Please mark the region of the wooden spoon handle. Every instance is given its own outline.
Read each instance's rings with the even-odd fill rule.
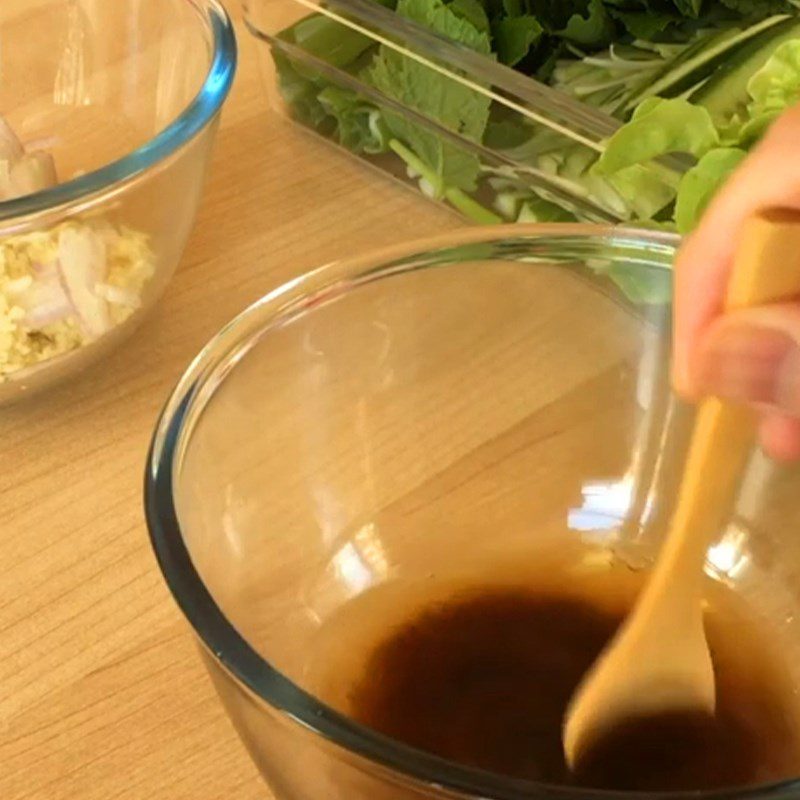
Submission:
[[[702,402],[699,408],[670,535],[658,564],[658,572],[673,574],[674,569],[686,570],[683,575],[699,570],[712,537],[718,533],[732,506],[746,462],[755,441],[755,415],[748,409],[735,407],[712,398]],[[773,210],[753,218],[745,226],[734,264],[725,303],[725,311],[784,301],[800,296],[800,213]]]
[[[800,211],[774,210],[761,213],[748,221],[743,229],[741,242],[738,247],[728,288],[725,304],[726,311],[785,301],[800,297]]]
[[[564,747],[568,762],[574,768],[592,742],[620,721],[637,715],[687,708],[714,712],[716,701],[714,666],[705,637],[702,605],[703,569],[710,541],[720,533],[731,510],[743,471],[755,440],[755,414],[710,398],[699,407],[671,527],[658,561],[633,610],[570,704],[565,720]],[[734,264],[725,305],[730,310],[788,299],[800,294],[800,216],[778,212],[762,215],[748,222]]]

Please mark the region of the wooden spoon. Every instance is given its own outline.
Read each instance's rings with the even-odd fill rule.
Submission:
[[[716,701],[714,670],[704,630],[703,613],[704,566],[708,547],[722,530],[732,508],[744,468],[755,441],[755,418],[751,411],[708,398],[699,407],[677,503],[669,532],[652,574],[625,623],[579,687],[567,711],[562,739],[568,764],[574,770],[599,740],[622,722],[669,712],[705,712],[713,716]],[[726,311],[781,301],[800,295],[800,214],[777,211],[762,214],[748,221],[735,260],[725,305]]]

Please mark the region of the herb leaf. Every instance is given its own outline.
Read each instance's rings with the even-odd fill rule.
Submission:
[[[747,155],[745,151],[737,148],[717,148],[709,152],[692,168],[682,177],[678,192],[675,211],[675,218],[678,230],[682,234],[688,233],[694,228],[711,199],[724,182]]]
[[[719,135],[707,110],[700,106],[696,106],[683,99],[669,99],[651,98],[641,103],[630,122],[617,131],[608,142],[605,151],[597,163],[598,173],[608,175],[630,166],[647,162],[658,157],[673,153],[685,153],[700,157],[719,144]]]
[[[521,61],[528,53],[532,45],[538,42],[543,32],[542,27],[534,16],[527,15],[503,18],[493,24],[492,29],[493,39],[498,58],[502,63],[512,66]]]
[[[384,94],[471,141],[480,142],[488,121],[490,100],[473,89],[435,71],[386,45],[381,45],[372,63],[364,73],[365,80]],[[434,179],[433,191],[438,198],[450,187],[471,191],[476,188],[480,165],[476,156],[406,118],[387,110],[384,115],[388,127],[395,137],[409,147],[424,164]],[[479,52],[490,53],[489,37],[439,0],[399,0],[397,8],[398,13]]]
[[[589,4],[584,13],[578,12],[572,15],[563,29],[557,32],[563,38],[577,44],[595,49],[602,48],[614,40],[615,26],[602,0],[590,0]]]

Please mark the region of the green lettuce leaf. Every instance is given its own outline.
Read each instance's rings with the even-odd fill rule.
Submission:
[[[336,122],[336,137],[340,144],[357,153],[377,154],[388,151],[389,132],[379,110],[351,90],[330,84],[319,92],[318,100],[323,109]]]
[[[557,32],[558,35],[576,44],[597,49],[608,45],[614,40],[615,26],[602,0],[591,0],[585,12],[572,14],[565,27]]]
[[[312,76],[298,70],[289,58],[282,52],[274,49],[273,58],[275,63],[278,87],[282,98],[295,119],[313,128],[321,130],[328,117],[327,113],[318,100],[318,95],[321,89],[325,84]]]
[[[508,150],[525,145],[531,140],[533,133],[531,127],[520,123],[519,119],[510,118],[491,119],[488,123],[483,139],[484,144],[489,148],[501,150]]]
[[[748,83],[747,89],[752,101],[747,108],[751,118],[765,114],[783,111],[800,101],[800,39],[783,43],[773,54],[762,68],[752,76]]]
[[[635,39],[639,40],[650,41],[662,34],[671,26],[680,21],[679,17],[671,14],[638,12],[612,11],[612,16],[623,24],[628,33]]]
[[[533,45],[538,42],[544,30],[535,17],[528,15],[516,17],[505,17],[495,22],[492,26],[493,40],[498,58],[502,63],[512,66],[516,64],[526,57]]]
[[[462,44],[476,51],[489,54],[491,49],[489,38],[485,30],[480,30],[465,17],[456,12],[440,0],[399,0],[396,9],[396,13],[436,32],[451,40]]]
[[[517,222],[524,223],[569,222],[575,222],[575,216],[558,205],[538,196],[534,196],[527,199],[522,203],[517,216]]]
[[[707,110],[682,99],[670,99],[650,98],[638,107],[630,122],[620,128],[608,141],[604,152],[595,167],[599,174],[609,175],[636,164],[644,163],[661,156],[676,153],[685,153],[700,157],[719,144],[719,135]]]
[[[721,4],[727,8],[735,12],[744,19],[766,18],[775,14],[791,12],[796,8],[787,0],[721,0]]]
[[[677,9],[682,16],[694,19],[699,17],[702,6],[702,0],[674,0],[674,3]]]
[[[548,33],[553,33],[566,28],[571,18],[576,14],[584,18],[588,17],[589,0],[523,0],[528,12],[536,17]]]
[[[347,67],[375,44],[373,39],[338,22],[317,13],[301,20],[282,34],[281,38],[296,44],[303,50],[336,67]]]
[[[731,140],[740,147],[747,148],[755,144],[784,111],[800,102],[800,41],[787,41],[779,47],[759,71],[753,75],[748,83],[747,90],[751,99],[747,107],[745,120],[735,119],[728,130],[723,133],[724,140]]]
[[[780,117],[782,112],[777,110],[775,111],[760,113],[748,120],[738,129],[735,144],[744,148],[750,148],[760,140],[775,121]]]
[[[315,68],[291,58],[279,49],[274,47],[273,54],[280,93],[295,118],[359,152],[363,151],[363,145],[370,137],[367,131],[366,116],[359,120],[350,113],[358,106],[363,110],[364,104],[354,93],[340,90],[343,94],[334,102],[326,104],[320,100],[321,95],[330,87],[332,101],[337,88]],[[322,15],[312,15],[301,20],[281,33],[278,38],[293,44],[337,68],[353,68],[375,48],[374,40]],[[344,100],[345,94],[349,95],[348,100]],[[357,134],[356,128],[362,128]]]
[[[697,164],[683,175],[678,190],[675,211],[675,218],[678,231],[683,235],[692,231],[715,194],[747,155],[746,151],[738,148],[717,148],[706,153]]]
[[[624,200],[633,217],[639,220],[651,220],[675,200],[677,191],[676,181],[672,175],[647,164],[636,164],[625,168],[605,178]]]
[[[447,7],[458,16],[467,21],[477,30],[484,33],[490,33],[490,24],[485,7],[477,0],[452,0]]]

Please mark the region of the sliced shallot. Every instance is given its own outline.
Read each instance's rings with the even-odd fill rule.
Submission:
[[[141,301],[138,295],[132,291],[105,283],[98,283],[95,287],[95,293],[106,300],[111,304],[123,306],[134,309],[140,307]]]
[[[89,228],[79,228],[67,227],[61,230],[59,237],[59,265],[63,283],[85,331],[89,336],[98,337],[111,327],[106,300],[96,294],[94,290],[97,283],[103,282],[106,276],[106,252],[102,239]]]
[[[26,311],[24,322],[26,327],[35,329],[51,323],[59,321],[75,314],[75,310],[67,294],[58,277],[54,275],[49,279],[32,283],[27,290],[16,298],[15,303]]]

